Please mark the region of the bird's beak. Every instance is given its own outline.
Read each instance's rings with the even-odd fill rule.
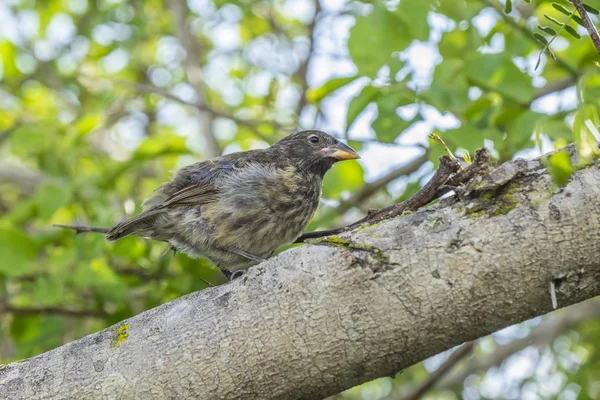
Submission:
[[[359,159],[360,155],[354,150],[350,147],[343,143],[339,142],[336,144],[325,148],[320,151],[323,156],[333,158],[338,161],[348,160],[355,159]]]

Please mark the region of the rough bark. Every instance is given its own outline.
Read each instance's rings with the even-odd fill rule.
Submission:
[[[387,376],[443,350],[552,310],[549,287],[554,282],[559,308],[600,294],[600,164],[595,163],[575,173],[564,188],[555,187],[540,160],[520,161],[503,164],[460,191],[462,200],[449,198],[419,211],[377,225],[289,250],[249,270],[248,275],[229,284],[195,293],[143,313],[119,324],[34,358],[6,366],[0,373],[0,398],[20,399],[107,398],[130,399],[194,398],[205,399],[319,399],[379,376]]]

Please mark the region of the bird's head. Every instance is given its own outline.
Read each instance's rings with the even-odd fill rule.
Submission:
[[[356,159],[360,158],[359,154],[349,146],[339,141],[334,137],[326,133],[315,130],[307,130],[298,132],[290,135],[274,144],[271,149],[278,151],[284,157],[288,158],[300,167],[319,174],[323,176],[327,170],[337,162],[347,160]]]

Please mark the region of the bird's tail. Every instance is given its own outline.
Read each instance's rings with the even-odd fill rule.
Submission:
[[[75,230],[76,234],[91,232],[107,234],[110,230],[109,228],[104,228],[82,225],[70,225],[58,224],[54,224],[53,226],[58,228],[69,229]]]
[[[103,228],[84,225],[72,225],[54,224],[53,226],[55,227],[74,230],[77,234],[91,232],[106,234],[106,239],[110,241],[115,241],[135,233],[145,233],[150,229],[155,218],[158,213],[158,210],[153,210],[144,212],[130,219],[124,221],[111,228]]]
[[[115,241],[135,233],[141,233],[140,236],[149,236],[148,231],[151,230],[153,223],[159,211],[157,210],[151,210],[142,213],[130,219],[124,221],[116,225],[106,232],[106,239],[110,241]]]

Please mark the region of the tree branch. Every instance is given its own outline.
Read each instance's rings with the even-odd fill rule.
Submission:
[[[425,150],[425,153],[406,164],[399,166],[375,181],[364,184],[361,189],[354,193],[346,200],[341,203],[336,209],[336,213],[342,214],[352,207],[365,201],[378,191],[386,186],[393,181],[401,177],[407,176],[415,172],[425,164],[428,160],[429,152]]]
[[[309,86],[307,78],[309,65],[314,54],[316,37],[315,30],[321,9],[320,0],[314,0],[315,6],[315,11],[311,22],[308,27],[308,34],[310,42],[307,56],[303,63],[300,65],[296,75],[301,87],[301,96],[297,108],[297,115],[300,116],[300,114],[307,103],[306,92]]]
[[[186,53],[184,63],[188,79],[195,92],[198,104],[203,105],[206,103],[203,77],[203,73],[200,67],[200,53],[196,39],[193,35],[189,24],[187,20],[187,5],[185,0],[167,0],[174,18],[177,36]],[[199,112],[199,119],[202,131],[206,144],[205,156],[209,159],[221,155],[222,150],[213,132],[213,115],[205,112]]]
[[[28,196],[33,196],[39,185],[47,181],[47,177],[42,174],[38,171],[19,163],[8,161],[10,160],[0,160],[0,183],[5,182],[16,186],[20,189],[22,193]]]
[[[190,106],[202,112],[210,114],[214,118],[224,118],[232,120],[238,125],[246,127],[256,136],[260,139],[268,143],[272,141],[258,130],[259,126],[264,125],[269,125],[276,129],[286,130],[293,127],[282,125],[275,121],[260,121],[240,118],[223,110],[219,110],[209,106],[205,103],[193,102],[187,101],[178,97],[165,89],[151,85],[114,78],[111,77],[110,80],[118,85],[128,87],[139,93],[155,94],[184,105]],[[81,74],[88,79],[89,76]]]
[[[532,100],[532,102],[547,95],[564,90],[575,85],[576,81],[573,77],[569,76],[569,77],[563,79],[550,82],[544,86],[536,89],[535,94]]]
[[[512,160],[467,183],[461,192],[462,200],[453,196],[421,210],[320,243],[291,249],[248,270],[244,278],[185,296],[89,336],[36,357],[6,366],[0,373],[0,398],[20,399],[63,398],[136,398],[269,399],[321,399],[380,376],[389,376],[432,355],[522,321],[553,311],[547,285],[554,280],[558,304],[561,308],[600,295],[600,202],[592,201],[600,191],[600,163],[596,161],[574,173],[566,186],[557,189],[541,160]],[[564,149],[576,161],[574,145]]]
[[[560,312],[559,316],[549,319],[534,329],[528,336],[497,347],[493,353],[475,358],[462,368],[458,369],[447,375],[438,382],[437,388],[451,388],[462,384],[469,375],[475,374],[501,364],[507,358],[529,346],[533,345],[540,346],[548,344],[559,335],[587,320],[595,318],[600,318],[600,299],[592,299],[585,302],[566,308]]]
[[[303,233],[296,241],[296,243],[302,243],[309,239],[312,239],[335,235],[353,230],[359,228],[364,225],[371,225],[400,215],[406,211],[413,211],[421,207],[426,205],[437,197],[440,190],[452,174],[459,170],[460,166],[456,160],[453,160],[446,156],[440,157],[440,166],[431,179],[414,195],[410,198],[400,203],[377,210],[370,211],[365,217],[357,221],[346,226],[327,230]]]
[[[450,356],[447,361],[429,375],[426,379],[421,382],[406,395],[401,398],[401,400],[418,400],[441,379],[453,369],[459,362],[470,354],[475,346],[475,341],[471,341],[464,344],[452,354]]]
[[[54,307],[17,307],[4,304],[0,306],[0,311],[3,313],[12,313],[22,315],[27,315],[50,314],[72,317],[106,318],[108,314],[100,310],[89,310]]]
[[[597,52],[600,54],[600,37],[596,28],[588,14],[585,9],[581,1],[582,0],[571,0],[572,4],[574,5],[580,16],[586,28],[594,46]]]

